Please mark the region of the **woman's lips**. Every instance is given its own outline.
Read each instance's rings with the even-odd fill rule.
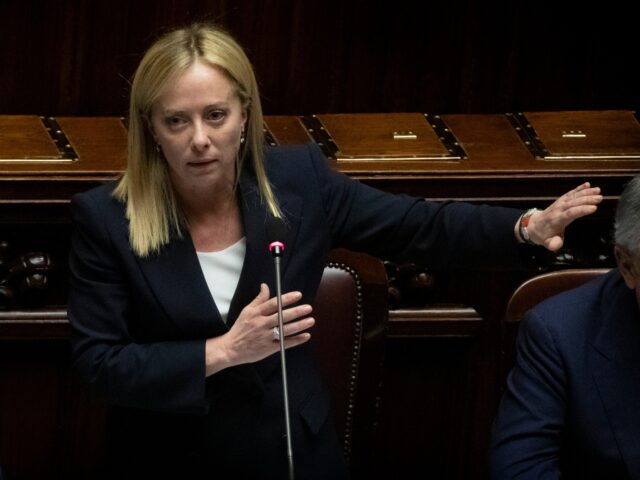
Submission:
[[[188,162],[188,165],[191,166],[199,168],[204,166],[209,165],[217,161],[218,160],[212,159],[208,159],[210,160],[201,160],[193,162]]]

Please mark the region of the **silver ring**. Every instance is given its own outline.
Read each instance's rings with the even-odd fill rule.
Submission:
[[[274,326],[272,330],[272,337],[274,341],[276,341],[280,340],[280,331],[278,326]]]

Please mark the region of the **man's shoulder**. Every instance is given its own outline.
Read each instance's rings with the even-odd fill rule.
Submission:
[[[533,307],[527,316],[526,321],[532,323],[544,324],[548,330],[560,333],[564,336],[571,332],[575,334],[584,333],[588,330],[590,325],[600,322],[605,314],[615,294],[623,284],[619,273],[616,268],[611,271],[592,280],[579,287],[557,294],[545,300]]]
[[[549,298],[542,302],[535,308],[541,310],[557,310],[558,306],[566,305],[573,309],[588,308],[591,303],[596,302],[600,302],[606,291],[617,288],[621,282],[621,278],[618,270],[614,268],[607,273],[597,277],[580,286],[557,294]]]

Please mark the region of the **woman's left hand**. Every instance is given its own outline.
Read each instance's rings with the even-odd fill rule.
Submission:
[[[561,196],[545,210],[535,212],[529,220],[527,228],[531,241],[536,244],[545,246],[549,251],[557,251],[563,246],[565,228],[576,219],[593,213],[597,210],[597,206],[603,199],[599,187],[593,187],[587,182]]]

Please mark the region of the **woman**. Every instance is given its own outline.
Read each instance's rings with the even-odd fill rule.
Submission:
[[[201,473],[222,477],[287,479],[281,375],[273,329],[277,322],[275,300],[272,296],[274,272],[264,225],[272,216],[285,220],[287,252],[282,259],[282,282],[293,449],[296,479],[337,479],[348,477],[330,417],[327,392],[310,357],[308,345],[314,323],[310,306],[321,278],[328,250],[340,246],[390,258],[409,258],[433,266],[519,264],[518,239],[560,249],[565,226],[580,216],[594,212],[601,199],[598,189],[585,184],[563,196],[545,211],[528,212],[459,203],[436,203],[378,192],[329,169],[317,148],[301,146],[264,150],[262,109],[252,68],[241,48],[229,35],[212,26],[196,25],[166,34],[147,51],[135,74],[131,92],[128,167],[120,181],[74,197],[72,207],[75,229],[70,259],[71,277],[69,315],[73,330],[73,357],[78,370],[111,404],[108,428],[108,475],[117,478],[139,475],[194,478]]]

